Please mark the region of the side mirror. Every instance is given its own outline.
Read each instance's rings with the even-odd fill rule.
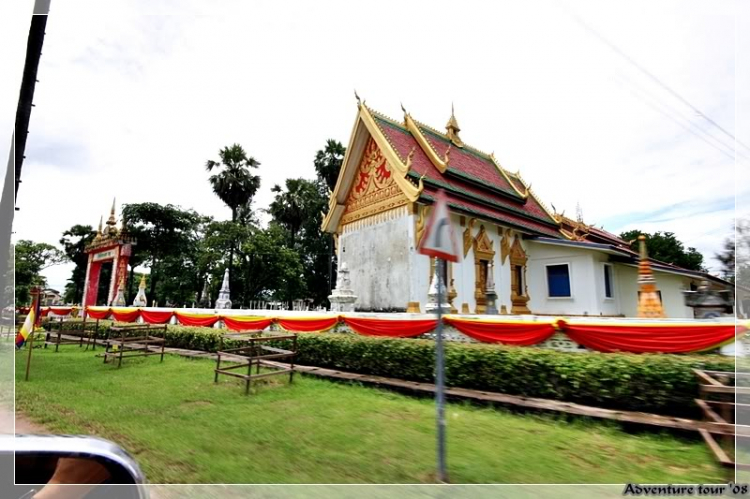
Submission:
[[[2,497],[33,497],[37,499],[57,498],[76,499],[114,498],[119,499],[147,499],[146,480],[137,463],[123,449],[111,442],[97,438],[80,436],[12,435],[2,435],[0,439],[1,466],[3,470],[15,469],[13,495],[3,492]]]

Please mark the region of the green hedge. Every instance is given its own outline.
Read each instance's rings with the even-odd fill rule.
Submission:
[[[693,417],[699,416],[693,399],[698,396],[698,384],[692,368],[701,368],[713,370],[734,371],[734,358],[713,355],[693,355],[569,353],[537,348],[446,342],[446,379],[449,386],[468,388],[532,397],[560,400],[607,408]],[[434,358],[434,342],[430,340],[364,337],[354,334],[313,333],[298,335],[298,355],[296,363],[421,382],[433,382]],[[169,325],[167,332],[167,347],[215,351],[219,343],[219,335],[227,330]],[[99,337],[103,337],[110,321],[100,321]]]

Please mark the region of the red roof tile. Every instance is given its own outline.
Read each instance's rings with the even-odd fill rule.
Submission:
[[[418,177],[424,176],[426,192],[429,186],[430,193],[440,187],[455,194],[453,198],[455,202],[491,218],[505,220],[514,225],[524,227],[532,231],[560,237],[558,230],[549,224],[557,224],[531,195],[526,200],[520,198],[492,163],[486,163],[504,183],[500,185],[496,183],[475,178],[475,184],[455,176],[444,175],[440,173],[421,148],[411,133],[401,126],[375,115],[376,122],[390,143],[401,157],[406,158],[413,149],[412,172]],[[478,168],[480,160],[471,153],[460,151],[453,147],[450,154],[450,166],[470,164],[472,168]],[[484,189],[478,185],[483,183],[492,185],[496,190]],[[462,161],[467,156],[473,159],[468,162]],[[472,197],[466,200],[461,194]],[[485,171],[485,179],[491,175]]]

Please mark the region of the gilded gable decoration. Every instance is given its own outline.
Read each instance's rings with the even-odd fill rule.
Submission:
[[[408,200],[394,180],[394,175],[390,165],[373,139],[369,138],[351,189],[347,198],[345,211],[341,221],[343,225],[408,204]]]

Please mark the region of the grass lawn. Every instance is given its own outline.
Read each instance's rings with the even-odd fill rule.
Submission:
[[[366,387],[343,384],[297,375],[291,386],[286,376],[273,377],[245,397],[243,381],[221,376],[219,384],[213,384],[213,362],[167,355],[162,365],[157,357],[129,359],[119,370],[75,346],[63,346],[57,354],[50,350],[34,350],[30,382],[23,381],[27,350],[16,353],[16,408],[56,433],[92,434],[117,442],[135,456],[151,483],[429,483],[434,481],[435,443],[433,402]],[[548,417],[512,414],[498,410],[453,403],[447,408],[448,432],[448,470],[452,483],[677,483],[720,482],[724,476],[701,441],[687,441],[664,435],[631,435],[613,427],[591,422],[568,423]]]

